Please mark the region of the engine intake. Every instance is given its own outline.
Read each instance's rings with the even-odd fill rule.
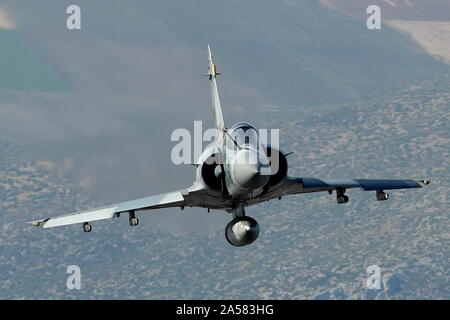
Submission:
[[[214,160],[215,154],[212,154],[202,165],[201,170],[201,174],[202,178],[206,185],[212,189],[217,190],[222,190],[221,173],[221,169],[220,164],[219,164]]]
[[[288,163],[286,157],[277,149],[267,146],[266,149],[266,154],[270,162],[272,173],[268,182],[266,186],[273,186],[278,184],[286,177],[288,169]]]

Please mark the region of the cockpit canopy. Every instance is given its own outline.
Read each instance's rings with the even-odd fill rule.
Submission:
[[[258,132],[256,128],[250,124],[245,122],[241,122],[232,126],[229,132],[230,135],[239,147],[247,148],[252,147],[257,148],[258,144]]]

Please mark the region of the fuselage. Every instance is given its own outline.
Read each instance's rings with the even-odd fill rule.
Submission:
[[[264,174],[264,168],[267,163],[267,158],[263,147],[260,142],[259,134],[255,127],[247,123],[236,123],[229,131],[229,135],[227,135],[227,143],[225,143],[225,174],[227,190],[232,196],[237,198],[242,197],[254,196],[259,193],[269,180],[269,175]]]
[[[255,127],[248,123],[241,122],[236,124],[222,134],[219,134],[220,138],[205,149],[200,157],[197,178],[207,185],[209,185],[213,182],[207,181],[213,173],[211,180],[216,178],[215,186],[217,190],[223,193],[225,188],[227,195],[237,200],[250,198],[259,195],[269,180],[270,176],[267,171],[268,161],[265,149],[261,143],[258,131]],[[206,174],[205,166],[211,166],[210,173]],[[215,158],[212,164],[211,158]],[[208,164],[204,164],[208,159]]]

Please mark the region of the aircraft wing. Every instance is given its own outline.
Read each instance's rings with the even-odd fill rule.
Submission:
[[[193,206],[199,205],[196,201],[196,194],[203,191],[200,189],[196,190],[192,186],[191,188],[142,198],[134,200],[119,203],[94,209],[58,216],[31,222],[35,226],[39,226],[43,223],[43,228],[49,228],[67,225],[90,222],[95,221],[109,219],[116,217],[123,212],[155,209],[172,207]]]
[[[307,178],[294,178],[288,177],[281,186],[283,194],[291,194],[315,192],[326,191],[330,191],[338,189],[342,189],[359,188],[365,191],[378,191],[394,189],[422,188],[421,183],[426,184],[430,183],[430,180],[414,180],[392,179],[329,179]]]

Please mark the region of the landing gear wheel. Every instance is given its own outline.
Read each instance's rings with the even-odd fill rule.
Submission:
[[[250,217],[246,216],[242,216],[234,219],[228,223],[225,229],[225,237],[228,242],[232,245],[237,247],[249,245],[257,239],[259,235],[260,231],[259,225],[256,220]]]

